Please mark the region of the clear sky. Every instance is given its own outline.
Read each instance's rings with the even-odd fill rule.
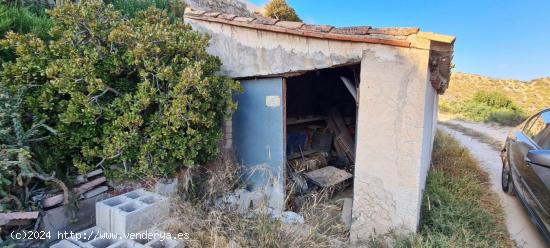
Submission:
[[[354,26],[363,25],[377,27],[419,27],[424,31],[434,32],[456,36],[454,64],[456,71],[479,74],[499,78],[508,78],[526,80],[550,76],[550,0],[459,0],[419,1],[403,0],[383,1],[353,0],[286,0],[289,4],[295,8],[298,14],[305,22],[319,24],[328,24],[336,26]],[[263,5],[268,0],[248,0],[257,5]]]

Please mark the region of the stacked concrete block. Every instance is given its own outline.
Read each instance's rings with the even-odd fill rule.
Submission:
[[[96,203],[96,225],[106,231],[123,235],[145,230],[167,218],[169,213],[169,201],[166,197],[140,189]]]
[[[158,194],[139,189],[131,192],[104,200],[96,203],[96,221],[97,226],[87,229],[76,234],[51,246],[55,248],[154,248],[176,248],[183,247],[181,241],[170,239],[163,239],[160,231],[157,230],[149,231],[154,225],[163,221],[169,215],[169,202],[167,198]]]
[[[52,248],[80,248],[79,246],[67,240],[63,240],[57,243],[49,247]]]
[[[176,240],[168,239],[161,239],[158,231],[148,232],[157,234],[154,239],[134,239],[136,240],[123,239],[123,236],[112,234],[105,236],[106,232],[98,227],[93,227],[83,231],[66,240],[63,240],[56,244],[51,246],[53,248],[179,248],[183,247],[182,243]],[[80,239],[75,238],[80,236]]]

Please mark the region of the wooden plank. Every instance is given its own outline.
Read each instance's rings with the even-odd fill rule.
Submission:
[[[298,119],[288,119],[287,121],[287,125],[293,125],[307,123],[311,122],[327,120],[327,117],[319,116],[318,117],[314,117]]]
[[[28,220],[33,220],[38,218],[39,212],[35,211],[36,212],[18,212],[4,213],[0,213],[0,226],[7,225],[17,225],[17,223],[21,223]]]
[[[355,142],[350,134],[348,129],[344,122],[342,117],[338,109],[334,108],[330,110],[329,117],[329,128],[335,133],[335,137],[334,141],[337,152],[339,156],[343,156],[347,157],[350,162],[354,164],[355,156]]]
[[[96,179],[82,185],[78,187],[73,189],[73,192],[77,195],[83,194],[83,193],[88,191],[105,182],[106,182],[106,178],[105,177],[101,177]],[[51,207],[52,207],[63,202],[63,194],[59,194],[42,200],[42,206],[46,208]]]
[[[287,155],[287,160],[298,159],[296,158],[301,158],[302,155],[306,156],[311,154],[319,152],[320,151],[314,150],[307,150],[300,153],[294,153],[288,156]]]
[[[353,177],[353,175],[344,170],[339,169],[332,166],[328,166],[320,169],[305,173],[305,176],[311,180],[315,184],[322,187],[328,187],[333,186]]]

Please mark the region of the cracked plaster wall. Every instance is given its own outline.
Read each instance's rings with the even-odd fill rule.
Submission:
[[[211,38],[208,52],[219,57],[222,62],[221,74],[235,78],[241,78],[273,75],[319,69],[360,62],[363,50],[368,49],[384,49],[385,45],[351,42],[327,40],[258,30],[224,24],[203,21],[186,18],[185,21],[198,31],[209,34]]]
[[[353,240],[368,238],[370,235],[383,234],[393,231],[400,232],[416,231],[419,220],[422,194],[430,161],[434,130],[434,117],[436,113],[437,94],[430,85],[428,67],[429,51],[425,50],[406,48],[387,47],[386,49],[366,50],[361,66],[360,105],[358,116],[357,150],[354,183],[353,221],[351,236]]]

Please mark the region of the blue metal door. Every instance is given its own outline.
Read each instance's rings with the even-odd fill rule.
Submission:
[[[243,169],[243,177],[248,184],[249,190],[265,190],[269,198],[269,205],[274,208],[282,209],[284,202],[284,167],[285,163],[284,142],[284,82],[282,78],[272,78],[241,81],[243,92],[234,96],[238,106],[233,116],[233,137],[237,158]]]

